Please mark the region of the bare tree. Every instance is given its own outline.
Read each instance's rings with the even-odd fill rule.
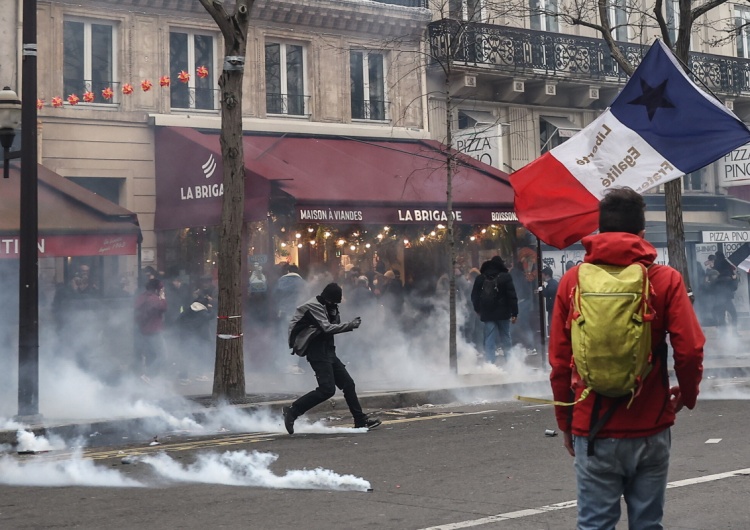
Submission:
[[[223,164],[223,194],[218,266],[219,300],[215,366],[212,398],[235,399],[245,397],[245,382],[243,344],[241,263],[242,259],[241,244],[243,223],[245,163],[242,136],[242,87],[250,10],[255,0],[237,0],[232,14],[228,14],[221,0],[199,0],[218,25],[223,37],[225,54],[222,74],[220,78],[222,120],[220,140]]]

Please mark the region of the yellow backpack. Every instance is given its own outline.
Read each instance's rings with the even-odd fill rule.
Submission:
[[[642,381],[652,369],[651,325],[654,315],[650,302],[651,289],[646,267],[641,264],[633,264],[625,267],[584,263],[578,268],[578,282],[573,294],[573,311],[570,324],[574,366],[586,387],[578,401],[584,399],[591,390],[606,397],[621,397],[629,394],[633,398]]]
[[[646,267],[641,264],[633,264],[625,267],[584,263],[579,266],[577,284],[572,294],[572,304],[569,322],[574,367],[585,387],[579,399],[569,403],[516,396],[520,400],[547,403],[563,406],[571,406],[585,399],[593,389],[599,395],[616,398],[631,395],[630,404],[635,396],[642,381],[652,369],[651,327],[654,311],[650,304],[651,288]]]

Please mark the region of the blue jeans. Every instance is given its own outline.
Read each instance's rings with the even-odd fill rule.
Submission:
[[[595,440],[594,456],[587,456],[587,438],[574,436],[575,464],[577,483],[578,530],[614,530],[621,516],[620,497],[624,495],[628,514],[628,526],[630,530],[650,530],[663,529],[662,521],[671,442],[671,430],[667,429],[657,434],[647,437],[628,439],[604,438]]]
[[[510,320],[497,320],[499,321],[484,322],[484,345],[485,359],[487,362],[494,363],[496,359],[496,350],[498,347],[502,348],[506,359],[509,359],[510,351],[512,345],[510,333]]]

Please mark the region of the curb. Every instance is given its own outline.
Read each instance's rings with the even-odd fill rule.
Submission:
[[[520,383],[492,384],[444,389],[386,392],[360,395],[359,400],[364,409],[387,409],[411,407],[427,404],[444,404],[455,402],[458,396],[463,401],[486,399],[504,399],[512,397],[513,393],[523,388],[524,392],[542,393],[548,391],[549,383],[545,380],[532,382]],[[66,439],[73,439],[77,437],[89,437],[92,433],[111,434],[134,432],[143,427],[143,423],[152,418],[148,417],[85,421],[69,423],[30,426],[27,430],[37,435],[54,435]],[[282,400],[230,405],[236,408],[251,410],[266,408],[280,412],[282,407],[290,405],[294,400]],[[323,410],[327,406],[332,410],[348,410],[343,396],[337,396],[318,406],[316,410]],[[196,403],[196,408],[182,412],[191,416],[201,424],[211,413],[212,407],[199,407]],[[17,430],[5,430],[0,432],[0,444],[8,444],[14,446],[17,442]]]
[[[411,407],[428,404],[439,405],[451,403],[459,399],[463,402],[470,402],[478,400],[510,400],[516,392],[522,392],[542,396],[549,394],[549,381],[545,378],[538,381],[493,384],[426,390],[397,391],[368,394],[364,393],[358,396],[363,409],[393,409]],[[27,429],[37,436],[51,434],[67,439],[89,436],[93,433],[112,434],[134,432],[141,428],[150,417],[111,419],[44,425],[34,425]],[[750,377],[750,367],[715,367],[704,369],[704,381],[710,377]],[[280,413],[281,407],[290,405],[294,399],[284,399],[231,405],[235,408],[253,410],[263,408],[267,408]],[[195,401],[195,408],[181,412],[191,416],[200,424],[211,412],[214,406],[202,406]],[[338,395],[316,408],[321,410],[328,406],[332,410],[346,410],[346,403],[343,396]],[[0,444],[8,444],[14,447],[17,442],[17,430],[5,430],[0,432]],[[205,396],[194,396],[193,399],[205,400]]]

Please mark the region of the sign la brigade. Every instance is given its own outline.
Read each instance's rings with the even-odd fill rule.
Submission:
[[[442,210],[430,210],[409,209],[405,210],[398,210],[398,221],[414,221],[418,222],[423,221],[436,222],[448,220],[448,213]],[[462,221],[462,212],[459,210],[452,212],[453,221]]]

